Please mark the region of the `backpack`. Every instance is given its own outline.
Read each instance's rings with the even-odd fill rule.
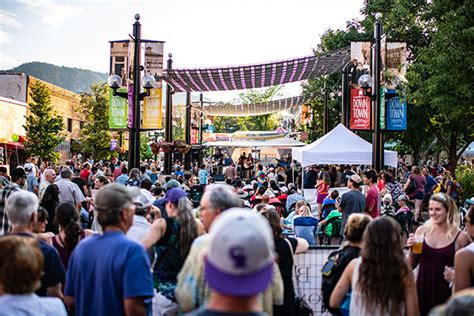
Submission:
[[[346,246],[333,252],[329,254],[328,258],[322,269],[322,284],[321,288],[322,300],[322,311],[323,313],[327,311],[334,314],[340,315],[339,309],[335,309],[330,307],[329,302],[330,297],[345,268],[349,264],[351,260],[359,256],[360,248],[351,246]]]
[[[406,192],[408,194],[410,194],[416,191],[417,187],[417,183],[416,182],[415,177],[413,177],[410,182],[409,186],[407,187]]]

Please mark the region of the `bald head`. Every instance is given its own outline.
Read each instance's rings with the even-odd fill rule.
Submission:
[[[46,169],[44,172],[44,176],[46,181],[52,184],[54,183],[56,177],[56,173],[54,169]]]

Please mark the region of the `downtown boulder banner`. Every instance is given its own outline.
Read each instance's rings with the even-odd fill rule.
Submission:
[[[405,98],[400,98],[399,95],[391,98],[386,101],[386,117],[387,117],[386,121],[387,127],[386,125],[388,131],[405,131],[407,128],[407,103]]]
[[[364,95],[363,89],[355,88],[357,89],[351,89],[351,96],[350,119],[350,129],[355,130],[371,130],[371,102],[370,97]]]
[[[128,110],[128,104],[127,100],[121,97],[117,96],[113,96],[113,90],[109,88],[109,128],[114,129],[122,129],[127,128]],[[121,92],[126,92],[126,88],[119,88],[118,91]]]
[[[156,87],[150,90],[150,96],[144,98],[143,107],[143,115],[142,128],[147,129],[163,129],[162,92],[163,61],[163,42],[155,41],[144,41],[144,56],[145,74],[152,75],[156,81]]]

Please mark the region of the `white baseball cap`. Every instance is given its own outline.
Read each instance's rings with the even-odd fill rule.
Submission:
[[[231,296],[244,297],[252,296],[265,290],[270,285],[273,275],[273,267],[275,259],[274,252],[274,238],[268,221],[260,214],[251,212],[247,209],[241,208],[233,208],[221,214],[212,225],[210,229],[210,244],[205,260],[205,278],[210,288],[220,293]]]

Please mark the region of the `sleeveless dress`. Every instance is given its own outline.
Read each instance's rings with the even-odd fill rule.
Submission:
[[[153,270],[153,276],[155,289],[164,296],[173,302],[176,302],[175,294],[175,290],[177,282],[177,276],[183,265],[186,257],[181,255],[179,238],[180,232],[180,224],[176,218],[166,218],[166,231],[163,237],[155,244],[156,258],[156,262]]]
[[[378,315],[380,316],[385,315],[391,315],[386,311],[385,313],[381,313],[380,307],[378,307],[374,310],[370,310],[370,311],[365,308],[364,301],[364,294],[360,290],[360,289],[357,285],[359,277],[359,273],[360,263],[362,262],[362,258],[357,258],[352,277],[351,287],[352,289],[350,301],[350,316],[355,316]],[[403,306],[399,314],[400,316],[405,315],[405,307]]]
[[[419,270],[416,282],[420,311],[420,315],[427,315],[431,309],[437,305],[445,303],[451,295],[452,292],[448,282],[445,280],[443,275],[445,266],[454,267],[455,243],[461,231],[459,231],[452,243],[442,248],[433,248],[428,245],[425,238],[423,244],[419,262]]]

